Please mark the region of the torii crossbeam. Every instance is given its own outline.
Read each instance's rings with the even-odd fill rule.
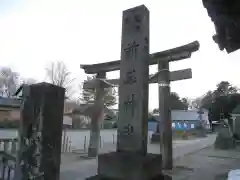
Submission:
[[[159,83],[159,96],[160,94],[159,106],[161,117],[163,119],[164,136],[161,135],[161,147],[163,159],[163,166],[166,168],[172,168],[172,139],[170,122],[171,120],[171,115],[168,111],[169,109],[168,98],[170,91],[170,87],[169,85],[170,81],[173,81],[192,78],[192,74],[191,69],[187,69],[173,72],[169,73],[169,62],[171,62],[185,59],[190,58],[192,53],[198,50],[200,45],[198,41],[194,41],[194,42],[178,47],[164,51],[151,54],[149,54],[149,62],[145,64],[151,65],[158,64],[158,71],[155,75],[150,75],[148,78],[149,83]],[[107,62],[89,65],[79,65],[84,70],[86,74],[97,74],[97,78],[95,80],[91,80],[84,83],[84,89],[95,88],[97,92],[103,91],[102,89],[121,84],[118,79],[106,80],[106,73],[112,71],[118,70],[122,71],[122,67],[125,70],[122,65],[122,57],[121,60]],[[101,114],[102,110],[104,106],[102,98],[97,97],[95,103],[99,105],[96,114]],[[136,34],[140,32],[136,32],[130,35],[136,37],[143,38],[144,35],[148,40],[148,35],[140,34]],[[144,6],[136,7],[136,11],[141,10],[147,8]],[[92,123],[98,123],[100,122],[99,118],[95,119],[92,119]],[[122,32],[126,35],[125,40],[126,42],[131,40],[126,38],[129,32]],[[146,22],[146,27],[142,24],[142,28],[149,28]],[[142,59],[140,55],[141,54],[139,51],[138,58]],[[131,11],[135,11],[134,7]],[[99,127],[99,125],[95,125],[93,126]],[[122,52],[126,50],[123,48]],[[130,72],[131,76],[133,76]]]

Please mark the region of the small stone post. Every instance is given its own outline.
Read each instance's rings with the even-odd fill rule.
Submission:
[[[21,110],[21,116],[19,134],[19,139],[20,147],[18,151],[17,162],[17,167],[16,171],[15,176],[18,180],[31,179],[59,180],[60,172],[61,148],[62,133],[63,117],[64,97],[65,93],[65,89],[51,84],[45,83],[36,84],[23,87],[23,100]]]

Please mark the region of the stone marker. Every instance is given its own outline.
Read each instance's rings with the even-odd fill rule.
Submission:
[[[229,127],[222,127],[218,133],[215,141],[214,144],[215,149],[235,149],[236,147],[236,143],[229,129]]]
[[[23,87],[23,102],[21,108],[21,116],[19,132],[19,139],[20,147],[17,154],[17,161],[15,175],[15,180],[30,179],[59,180],[60,172],[61,149],[62,135],[63,113],[64,101],[65,89],[51,84],[45,83],[36,84]]]
[[[147,154],[147,130],[148,108],[148,83],[149,69],[148,65],[149,53],[149,13],[146,7],[141,6],[136,8],[124,11],[123,16],[122,44],[121,57],[120,76],[119,97],[119,112],[118,135],[117,151],[123,151],[138,152],[141,154]]]
[[[148,108],[148,84],[149,70],[148,66],[149,54],[149,11],[144,5],[123,11],[122,34],[121,60],[120,75],[119,100],[119,115],[118,128],[117,151],[101,155],[98,156],[98,176],[92,177],[94,179],[139,180],[150,180],[161,176],[161,155],[147,154],[147,130]]]

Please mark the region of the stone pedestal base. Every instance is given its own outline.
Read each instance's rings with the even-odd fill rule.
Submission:
[[[98,151],[97,153],[97,148],[88,148],[88,157],[93,158],[93,157],[97,157]]]
[[[93,177],[87,178],[89,180],[97,179],[104,180],[156,180],[165,179],[162,175],[162,155],[148,154],[146,156],[140,155],[136,153],[126,152],[111,152],[113,153],[103,154],[98,156],[98,175]]]
[[[219,135],[216,139],[215,144],[214,142],[214,147],[217,149],[234,149],[236,148],[236,144],[235,140],[231,137],[219,137]]]
[[[151,143],[160,143],[160,133],[153,133],[151,139]]]

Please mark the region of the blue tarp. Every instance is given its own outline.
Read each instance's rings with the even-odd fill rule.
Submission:
[[[172,128],[175,130],[186,130],[195,128],[195,124],[191,122],[173,122],[172,124]],[[159,123],[155,122],[148,122],[148,131],[150,131],[155,132],[157,127],[157,124]]]

